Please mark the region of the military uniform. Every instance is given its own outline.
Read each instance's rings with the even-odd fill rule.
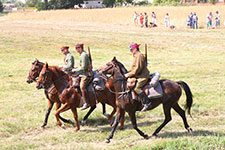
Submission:
[[[137,52],[134,56],[134,60],[131,68],[128,74],[127,75],[128,78],[133,77],[135,77],[137,79],[137,83],[135,88],[134,89],[135,92],[139,95],[141,92],[142,94],[142,89],[147,82],[148,82],[149,78],[149,72],[147,68],[147,62],[145,61],[145,57],[141,52],[137,51]]]
[[[64,65],[62,67],[63,70],[69,73],[71,73],[72,70],[74,66],[74,59],[73,55],[69,52],[68,52],[65,57],[64,60]]]
[[[73,71],[78,72],[80,77],[81,77],[80,87],[81,89],[82,90],[86,89],[87,86],[91,80],[92,76],[92,69],[90,61],[87,53],[83,50],[82,50],[80,54],[80,67],[73,69]]]

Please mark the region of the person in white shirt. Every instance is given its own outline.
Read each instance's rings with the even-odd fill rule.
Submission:
[[[196,13],[194,13],[192,19],[192,29],[196,29],[194,28],[198,29],[198,17]]]
[[[170,26],[169,15],[167,12],[164,20],[165,22],[165,26],[168,27]]]
[[[216,28],[220,27],[220,14],[217,10],[215,16],[215,26]]]
[[[151,15],[152,15],[152,23],[156,25],[156,15],[153,11]]]

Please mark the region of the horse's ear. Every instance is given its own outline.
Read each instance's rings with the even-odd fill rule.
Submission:
[[[45,66],[47,70],[48,68],[48,63],[46,61]]]
[[[114,57],[112,61],[116,62],[117,60],[115,56]]]
[[[36,57],[35,60],[36,62],[40,62],[39,61]]]

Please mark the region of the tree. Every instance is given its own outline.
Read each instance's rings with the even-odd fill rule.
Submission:
[[[4,8],[4,7],[1,1],[0,2],[0,13],[3,12]]]
[[[107,6],[105,7],[113,7],[116,1],[114,0],[103,0],[103,4]]]

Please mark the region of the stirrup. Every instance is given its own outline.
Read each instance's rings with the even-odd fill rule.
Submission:
[[[84,110],[90,107],[90,104],[85,103],[81,109],[80,107],[80,110]]]
[[[151,102],[147,104],[144,104],[144,106],[142,110],[140,111],[142,112],[146,111],[150,109],[152,105]]]

